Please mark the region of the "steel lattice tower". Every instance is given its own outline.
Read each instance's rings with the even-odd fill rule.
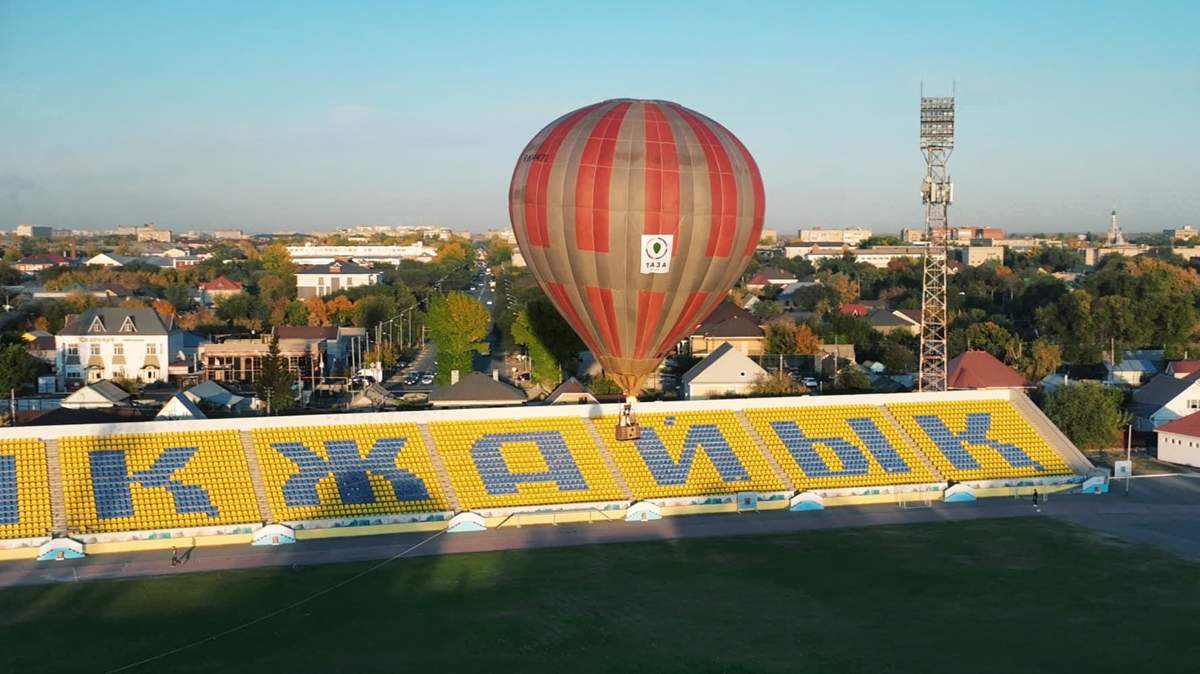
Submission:
[[[921,97],[920,147],[926,162],[926,175],[921,187],[922,200],[926,207],[926,230],[928,246],[924,257],[921,336],[918,391],[945,391],[947,382],[947,241],[949,237],[948,209],[953,197],[953,188],[949,175],[947,165],[954,143],[954,97]]]

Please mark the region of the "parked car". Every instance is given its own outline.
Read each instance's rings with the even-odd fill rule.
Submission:
[[[365,387],[371,384],[375,383],[375,378],[370,375],[356,375],[349,380],[353,386]]]
[[[815,389],[819,387],[819,381],[813,377],[809,376],[810,377],[804,377],[800,380],[801,384],[810,389]]]
[[[414,372],[408,374],[403,381],[404,385],[409,386],[415,385],[419,382],[421,378],[421,374],[418,372]]]
[[[420,380],[421,385],[430,385],[434,383],[434,375],[431,373],[425,373]]]

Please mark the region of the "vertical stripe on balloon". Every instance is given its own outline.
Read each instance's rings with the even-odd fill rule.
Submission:
[[[532,157],[522,157],[522,161],[530,161],[530,168],[526,181],[524,200],[526,234],[530,245],[540,247],[549,247],[549,237],[547,221],[547,190],[551,172],[558,152],[567,135],[581,119],[600,104],[582,108],[572,113],[555,126],[542,144],[534,150]]]
[[[750,235],[743,255],[749,257],[755,254],[764,223],[765,209],[765,193],[763,181],[755,161],[743,143],[735,135],[716,122],[712,123],[717,124],[738,148],[751,178],[754,202],[754,209]]]
[[[679,163],[675,138],[668,121],[657,103],[649,102],[644,105],[645,113],[645,216],[644,234],[678,234],[680,207],[680,184]],[[673,250],[673,256],[680,252],[677,245]]]
[[[598,342],[581,318],[577,310],[571,301],[563,284],[559,283],[547,283],[547,289],[550,297],[560,312],[585,343],[589,350],[595,353],[599,353]]]
[[[659,346],[654,355],[664,354],[694,328],[699,321],[698,314],[711,293],[701,291],[691,293],[681,313],[663,341]]]
[[[575,221],[577,245],[579,249],[600,252],[609,252],[609,197],[613,164],[618,136],[624,117],[630,106],[631,102],[622,102],[606,112],[592,130],[584,148],[576,178],[575,201]]]
[[[634,357],[640,359],[648,357],[647,352],[652,346],[650,342],[659,323],[666,293],[642,290],[638,294],[638,302],[636,328],[636,340]]]
[[[693,113],[682,106],[673,105],[673,109],[680,115],[693,131],[702,147],[708,166],[711,196],[711,214],[709,236],[705,255],[711,257],[728,257],[731,253],[737,227],[737,185],[728,154],[713,130]]]
[[[612,289],[590,286],[585,289],[592,314],[598,322],[601,338],[607,348],[606,355],[621,356],[621,350]]]

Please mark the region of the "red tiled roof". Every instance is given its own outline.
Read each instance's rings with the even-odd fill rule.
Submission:
[[[947,366],[947,387],[953,389],[1008,388],[1024,387],[1029,385],[1028,381],[1021,375],[986,351],[966,351],[950,361]]]
[[[56,254],[34,254],[18,260],[17,264],[45,264],[64,265],[70,262],[67,258]]]
[[[862,317],[868,315],[870,312],[870,308],[865,305],[856,303],[849,303],[840,305],[839,312],[842,315],[850,315]]]
[[[217,290],[241,291],[245,287],[240,283],[223,276],[219,277],[201,285],[201,289],[210,291]]]
[[[758,273],[751,277],[746,283],[747,286],[753,285],[757,285],[764,286],[770,284],[770,280],[762,273]]]
[[[1168,366],[1172,374],[1176,376],[1185,375],[1189,375],[1200,371],[1200,360],[1181,360],[1170,363]]]
[[[1196,412],[1187,416],[1179,418],[1157,427],[1155,432],[1166,432],[1196,437],[1200,437],[1200,412]]]

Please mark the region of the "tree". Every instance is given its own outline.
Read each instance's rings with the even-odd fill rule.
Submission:
[[[190,307],[192,302],[191,293],[188,285],[178,281],[169,284],[164,290],[163,299],[173,305],[177,311],[183,311]]]
[[[1013,334],[993,321],[985,321],[980,323],[973,323],[964,330],[953,330],[950,336],[950,353],[955,356],[967,350],[976,350],[985,351],[999,359],[1004,360],[1008,358],[1011,353],[1016,351],[1014,344],[1017,340]]]
[[[883,346],[879,361],[883,364],[887,371],[895,374],[911,372],[916,362],[916,357],[912,350],[899,344],[890,343]]]
[[[293,390],[295,376],[289,368],[288,360],[280,355],[278,337],[272,337],[269,347],[268,354],[263,357],[258,378],[254,383],[254,391],[258,398],[266,403],[270,413],[275,413],[291,408],[296,402]]]
[[[783,313],[784,310],[781,304],[773,300],[762,300],[755,303],[751,309],[751,313],[756,320],[763,321],[768,320]]]
[[[439,361],[435,379],[440,384],[449,383],[451,371],[457,370],[464,374],[473,370],[473,352],[484,350],[478,344],[487,334],[491,319],[482,304],[466,293],[455,291],[443,296],[435,296],[430,303],[427,320],[430,337],[438,349]]]
[[[166,299],[155,299],[151,308],[162,317],[165,318],[175,315],[177,313],[178,307]]]
[[[529,309],[525,309],[519,312],[511,328],[514,341],[518,344],[524,345],[531,360],[531,378],[536,382],[552,387],[558,384],[562,379],[562,370],[549,348],[538,336],[530,317]]]
[[[759,376],[753,384],[752,396],[763,397],[801,395],[808,393],[808,389],[796,381],[786,372],[778,372]]]
[[[344,295],[338,295],[325,302],[325,310],[332,324],[341,326],[351,324],[353,320],[354,308],[354,302]]]
[[[291,326],[299,326],[308,325],[309,317],[308,307],[305,303],[298,300],[293,300],[287,303],[284,313],[284,324]]]
[[[806,324],[801,324],[796,327],[795,338],[796,347],[795,353],[803,355],[814,355],[820,353],[822,344],[820,339],[810,327]]]
[[[1032,343],[1029,352],[1029,357],[1025,365],[1024,373],[1032,382],[1037,382],[1056,371],[1062,365],[1062,350],[1060,346],[1044,338],[1038,338]]]
[[[767,326],[765,331],[766,353],[788,355],[797,353],[796,324],[792,322],[781,321]]]
[[[835,376],[834,384],[837,389],[848,392],[858,392],[869,391],[871,388],[870,382],[866,374],[855,365],[847,365],[837,372]]]
[[[311,297],[303,301],[307,312],[307,324],[311,326],[327,326],[331,324],[330,313],[327,308],[327,304],[321,297]]]
[[[35,385],[37,376],[40,370],[40,363],[26,351],[25,347],[19,344],[12,344],[0,350],[0,393],[7,394],[11,391],[15,390],[19,391],[27,385]]]
[[[1045,414],[1080,448],[1095,448],[1110,447],[1120,439],[1123,428],[1129,424],[1129,415],[1122,410],[1123,395],[1120,391],[1108,388],[1094,382],[1080,382],[1059,387],[1046,398]]]

